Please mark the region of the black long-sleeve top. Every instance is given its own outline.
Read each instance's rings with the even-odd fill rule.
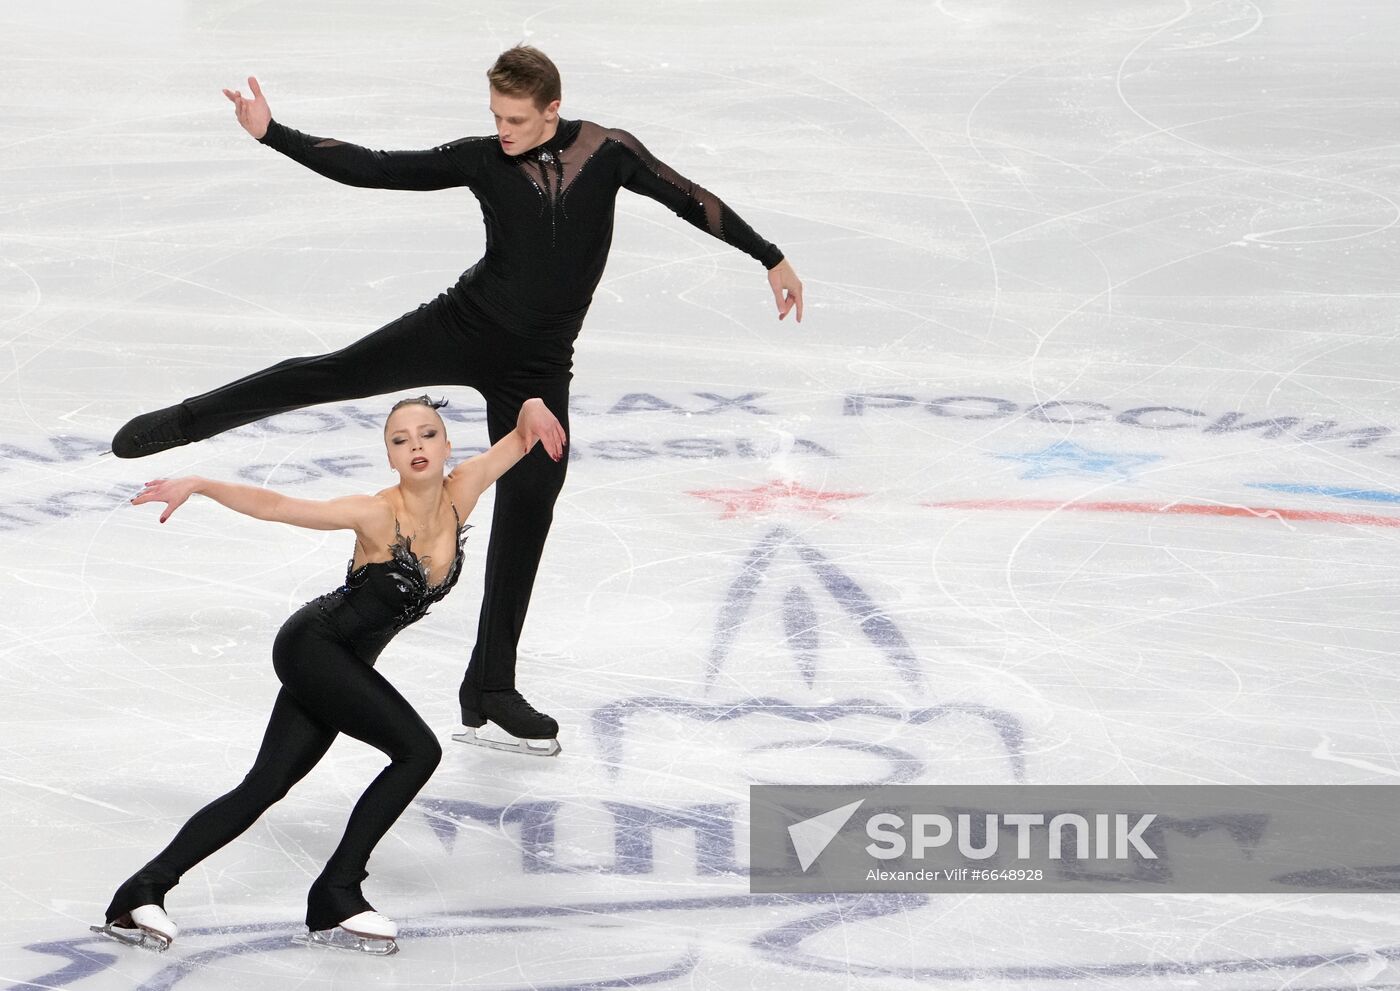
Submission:
[[[324,176],[358,187],[422,190],[467,186],[480,202],[485,229],[485,255],[461,276],[449,293],[508,331],[532,337],[571,337],[578,332],[604,269],[612,238],[616,192],[622,187],[657,200],[688,222],[746,253],[770,269],[784,260],[781,250],[763,239],[719,199],[654,158],[632,134],[590,122],[561,119],[551,140],[517,156],[506,155],[495,136],[464,138],[423,151],[376,151],[348,143],[308,135],[273,121],[260,141]]]

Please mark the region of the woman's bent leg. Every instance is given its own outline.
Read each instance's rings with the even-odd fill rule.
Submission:
[[[360,889],[371,852],[428,780],[441,759],[441,747],[432,732],[408,702],[378,672],[346,651],[343,656],[296,660],[279,668],[279,675],[312,714],[329,725],[386,753],[391,761],[364,792],[351,813],[343,837],[308,895],[307,926],[314,931],[332,928],[359,912],[372,910]]]
[[[247,775],[236,788],[205,806],[188,820],[168,846],[119,888],[105,915],[109,924],[143,904],[163,905],[163,898],[185,872],[241,834],[317,764],[333,740],[337,732],[310,715],[284,688],[278,694],[257,758]]]

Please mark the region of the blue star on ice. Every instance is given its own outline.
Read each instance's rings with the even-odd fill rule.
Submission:
[[[1029,466],[1019,477],[1027,480],[1061,476],[1115,476],[1123,481],[1134,478],[1134,469],[1161,459],[1160,455],[1136,453],[1113,453],[1089,450],[1073,442],[1055,442],[1043,450],[1018,454],[999,454],[993,456],[999,459],[1021,462]]]

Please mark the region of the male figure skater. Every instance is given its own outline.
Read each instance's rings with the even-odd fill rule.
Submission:
[[[303,407],[434,385],[470,385],[485,397],[489,438],[495,442],[512,430],[524,399],[540,396],[567,431],[573,346],[608,258],[617,191],[624,188],[655,199],[697,227],[763,263],[781,320],[794,309],[802,320],[802,283],[779,249],[759,236],[717,197],[660,162],[630,133],[560,116],[561,86],[558,70],[542,51],[521,45],[502,53],[487,74],[496,136],[463,138],[428,150],[384,152],[298,132],[275,121],[257,80],[250,77],[251,98],[224,89],[243,128],[259,141],[328,178],[359,187],[428,190],[466,186],[480,202],[486,229],[485,255],[446,292],[338,352],[284,361],[182,403],[134,418],[114,435],[113,453],[133,459],[199,440],[259,419]],[[535,450],[498,483],[476,643],[459,692],[465,742],[534,754],[559,752],[524,742],[556,738],[558,722],[533,708],[515,688],[516,653],[538,565],[568,465]],[[510,744],[479,739],[474,731],[489,720],[518,740]]]

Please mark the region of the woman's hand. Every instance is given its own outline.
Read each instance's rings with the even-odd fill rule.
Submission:
[[[542,445],[551,458],[557,462],[562,459],[567,442],[564,430],[557,418],[539,398],[530,398],[522,405],[518,418],[517,429],[524,442],[524,449],[527,454],[538,440]]]
[[[140,505],[151,502],[162,502],[167,504],[158,521],[163,524],[197,489],[202,479],[190,476],[174,479],[157,479],[146,483],[142,491],[130,501],[134,505]]]

